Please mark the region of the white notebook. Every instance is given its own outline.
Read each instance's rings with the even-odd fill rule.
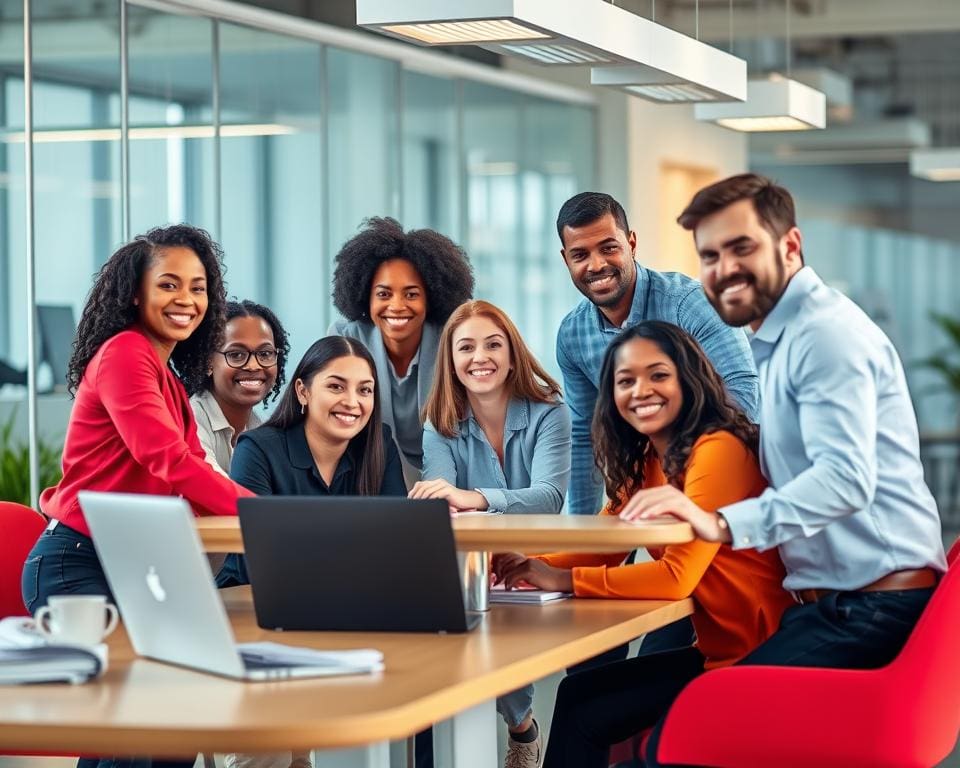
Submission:
[[[570,592],[553,591],[525,588],[506,590],[501,583],[491,588],[489,597],[490,603],[511,604],[540,604],[565,599],[572,596]]]

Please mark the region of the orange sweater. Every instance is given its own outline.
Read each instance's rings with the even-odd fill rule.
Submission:
[[[697,636],[697,646],[706,658],[706,669],[730,665],[757,647],[777,629],[783,611],[794,602],[781,585],[785,572],[776,551],[734,550],[729,546],[697,540],[652,551],[655,561],[623,566],[624,554],[551,554],[540,557],[550,565],[572,569],[575,593],[579,597],[676,600],[692,596],[695,602],[693,621]],[[692,447],[684,475],[683,493],[708,513],[740,500],[758,496],[766,486],[755,457],[741,441],[730,433],[723,431],[701,436]],[[644,488],[667,484],[658,459],[650,458],[645,465]],[[609,505],[602,514],[617,514],[618,510]]]

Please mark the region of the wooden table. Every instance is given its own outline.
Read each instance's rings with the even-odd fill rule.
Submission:
[[[694,537],[690,524],[677,521],[645,521],[641,523],[626,523],[615,517],[597,515],[591,516],[544,514],[528,515],[470,515],[453,518],[452,522],[457,548],[462,551],[515,551],[531,554],[559,551],[613,552],[692,541]],[[203,547],[209,553],[242,552],[243,546],[238,519],[234,517],[203,517],[195,520]]]
[[[485,611],[489,609],[489,552],[515,551],[532,554],[560,551],[603,552],[629,551],[641,547],[683,543],[693,540],[694,534],[689,523],[674,521],[649,521],[626,523],[613,516],[596,515],[592,516],[545,514],[521,515],[490,514],[456,516],[451,519],[459,557],[459,564],[463,585],[465,605],[468,610]],[[238,517],[202,517],[195,520],[203,549],[209,553],[243,552],[244,548]]]
[[[223,591],[237,638],[241,642],[268,639],[321,648],[375,647],[385,652],[385,671],[374,675],[268,683],[242,683],[147,660],[135,659],[122,629],[112,636],[110,669],[100,681],[79,686],[0,687],[0,750],[63,751],[68,754],[147,754],[170,757],[197,752],[260,751],[352,747],[375,743],[364,752],[366,765],[388,765],[387,741],[406,738],[431,724],[448,721],[449,751],[438,756],[441,765],[494,767],[496,763],[496,719],[494,698],[692,613],[692,601],[567,600],[543,606],[495,605],[475,631],[461,635],[378,633],[270,633],[257,628],[247,587]]]

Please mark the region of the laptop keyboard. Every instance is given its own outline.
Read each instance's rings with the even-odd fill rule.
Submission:
[[[298,666],[287,662],[278,662],[267,660],[257,654],[250,654],[240,651],[240,656],[244,666],[247,670],[270,669],[283,669]]]

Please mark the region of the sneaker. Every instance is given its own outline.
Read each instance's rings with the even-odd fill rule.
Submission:
[[[537,737],[533,742],[523,743],[513,740],[512,735],[508,735],[508,745],[505,757],[504,768],[540,768],[543,760],[542,732],[538,723],[534,720],[537,730]]]

